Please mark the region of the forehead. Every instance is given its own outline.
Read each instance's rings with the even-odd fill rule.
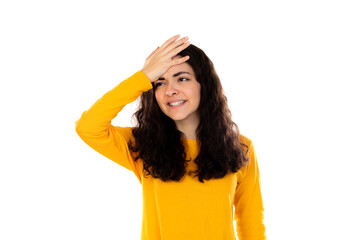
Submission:
[[[185,71],[190,73],[190,74],[194,76],[195,74],[190,64],[183,62],[183,63],[175,65],[169,68],[162,76],[169,76],[173,74],[181,71]],[[175,57],[172,59],[177,59],[182,57]]]

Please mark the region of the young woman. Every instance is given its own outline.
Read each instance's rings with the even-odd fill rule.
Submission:
[[[219,79],[216,73],[212,62],[201,49],[189,43],[187,36],[181,39],[176,35],[152,52],[146,60],[142,69],[120,83],[94,103],[76,122],[76,131],[83,141],[98,152],[134,173],[142,186],[143,198],[142,240],[202,240],[236,240],[233,222],[236,219],[236,231],[239,239],[266,239],[263,218],[263,204],[261,195],[259,170],[256,155],[252,141],[239,133],[238,127],[231,119],[231,114]],[[136,100],[140,96],[140,107],[134,114],[137,120],[137,127],[120,127],[111,125],[111,120],[116,117],[125,105]]]

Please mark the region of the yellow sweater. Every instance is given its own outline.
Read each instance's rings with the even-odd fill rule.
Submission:
[[[142,93],[152,89],[151,82],[142,71],[138,71],[130,77],[124,80],[94,103],[88,110],[83,112],[79,120],[75,122],[77,135],[88,145],[96,151],[134,173],[142,186],[143,204],[143,209],[141,240],[235,240],[233,220],[236,219],[236,230],[238,238],[242,240],[266,240],[263,218],[263,206],[260,185],[259,169],[255,151],[251,140],[242,135],[239,139],[250,147],[248,154],[250,162],[236,173],[228,174],[224,178],[206,180],[202,183],[194,176],[187,175],[182,182],[163,182],[159,179],[152,178],[151,175],[143,177],[141,159],[134,161],[134,157],[127,147],[127,143],[131,138],[134,142],[130,127],[120,127],[111,125],[111,121],[115,118],[125,105],[137,99]],[[187,159],[192,159],[188,167],[192,169],[196,168],[194,161],[198,153],[197,140],[186,139],[186,147]]]

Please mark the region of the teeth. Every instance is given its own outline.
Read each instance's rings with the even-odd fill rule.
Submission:
[[[177,101],[179,102],[169,103],[172,107],[173,106],[180,105],[181,104],[185,102],[186,101]]]

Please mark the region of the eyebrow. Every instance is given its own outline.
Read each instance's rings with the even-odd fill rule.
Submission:
[[[173,77],[176,77],[182,74],[187,74],[192,75],[188,72],[180,72],[173,74]],[[162,77],[157,80],[166,80]]]

